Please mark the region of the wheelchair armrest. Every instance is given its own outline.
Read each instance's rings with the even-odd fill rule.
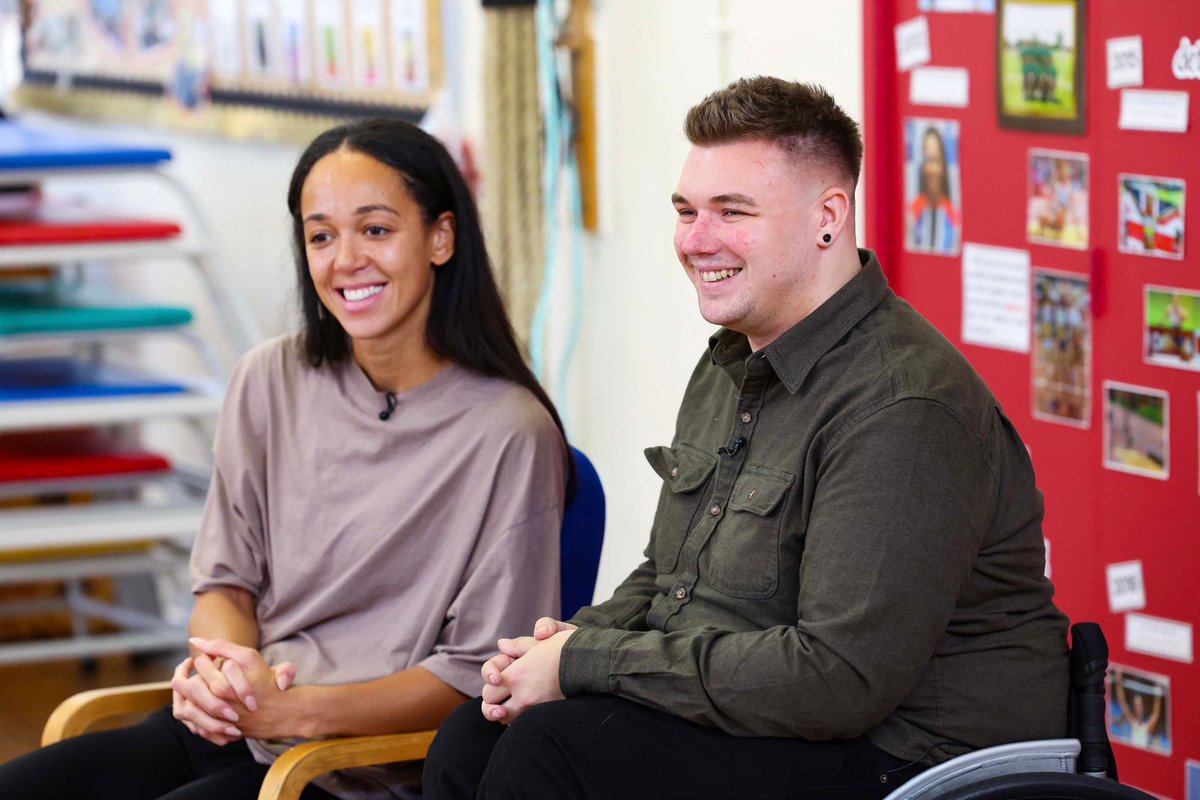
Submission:
[[[918,775],[889,794],[884,800],[923,800],[939,797],[974,782],[997,776],[1030,773],[1075,773],[1081,743],[1075,739],[1056,739],[1012,743],[970,752],[933,767]]]

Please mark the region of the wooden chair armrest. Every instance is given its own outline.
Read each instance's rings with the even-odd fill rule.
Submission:
[[[267,773],[258,796],[259,800],[299,800],[302,791],[314,778],[332,771],[357,767],[424,759],[437,731],[429,730],[415,733],[341,738],[305,742],[290,749],[277,759]]]
[[[44,728],[41,742],[44,746],[85,733],[97,722],[110,717],[156,710],[171,702],[171,689],[169,681],[92,690],[79,693],[67,698],[52,712]]]

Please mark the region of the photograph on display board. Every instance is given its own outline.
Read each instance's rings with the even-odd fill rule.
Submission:
[[[1122,174],[1119,177],[1119,217],[1118,248],[1123,253],[1178,259],[1184,258],[1185,228],[1185,181],[1178,179]]]
[[[1200,320],[1200,295],[1187,290],[1167,287],[1146,286],[1144,304],[1144,335],[1146,362],[1151,364],[1190,370],[1200,370],[1200,359],[1197,355],[1197,325]]]
[[[1111,469],[1164,480],[1169,477],[1169,397],[1165,391],[1107,381],[1104,384],[1104,467]]]
[[[996,0],[918,0],[918,10],[925,12],[949,12],[968,13],[972,12],[989,13],[994,13],[996,5]]]
[[[1108,730],[1112,741],[1140,749],[1167,755],[1172,753],[1170,706],[1171,702],[1170,679],[1166,676],[1145,672],[1110,663],[1108,679]]]
[[[1200,761],[1188,759],[1185,766],[1186,774],[1186,792],[1185,796],[1186,800],[1200,800]]]
[[[1030,149],[1028,165],[1027,237],[1030,242],[1084,250],[1089,242],[1089,159],[1086,154],[1034,149]]]
[[[1037,419],[1085,428],[1090,427],[1092,323],[1090,285],[1087,277],[1045,269],[1035,269],[1033,284],[1033,330],[1032,377],[1033,415]]]
[[[1081,134],[1086,132],[1084,66],[1086,59],[1084,30],[1085,0],[1000,0],[997,49],[998,103],[999,120],[1002,127],[1030,130]]]
[[[959,136],[959,122],[950,120],[910,118],[905,120],[905,246],[908,251],[953,256],[961,251],[961,231]]]

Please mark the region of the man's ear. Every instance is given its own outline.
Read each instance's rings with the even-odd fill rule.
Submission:
[[[845,188],[836,183],[824,190],[819,199],[819,209],[820,217],[818,237],[824,244],[828,244],[838,239],[842,231],[849,222],[851,214],[851,200]]]
[[[455,218],[452,212],[446,211],[436,218],[430,227],[431,245],[431,263],[436,266],[442,266],[452,257],[455,251]]]

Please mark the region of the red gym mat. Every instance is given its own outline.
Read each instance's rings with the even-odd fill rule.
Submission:
[[[180,236],[182,228],[172,221],[137,218],[111,217],[82,206],[49,204],[34,200],[29,204],[18,209],[0,211],[0,245],[24,245],[78,243],[105,241],[127,241],[167,239]]]
[[[88,429],[46,432],[7,434],[0,437],[0,484],[24,481],[66,479],[112,476],[139,473],[161,473],[171,470],[171,462],[158,454],[114,447],[105,438]]]

